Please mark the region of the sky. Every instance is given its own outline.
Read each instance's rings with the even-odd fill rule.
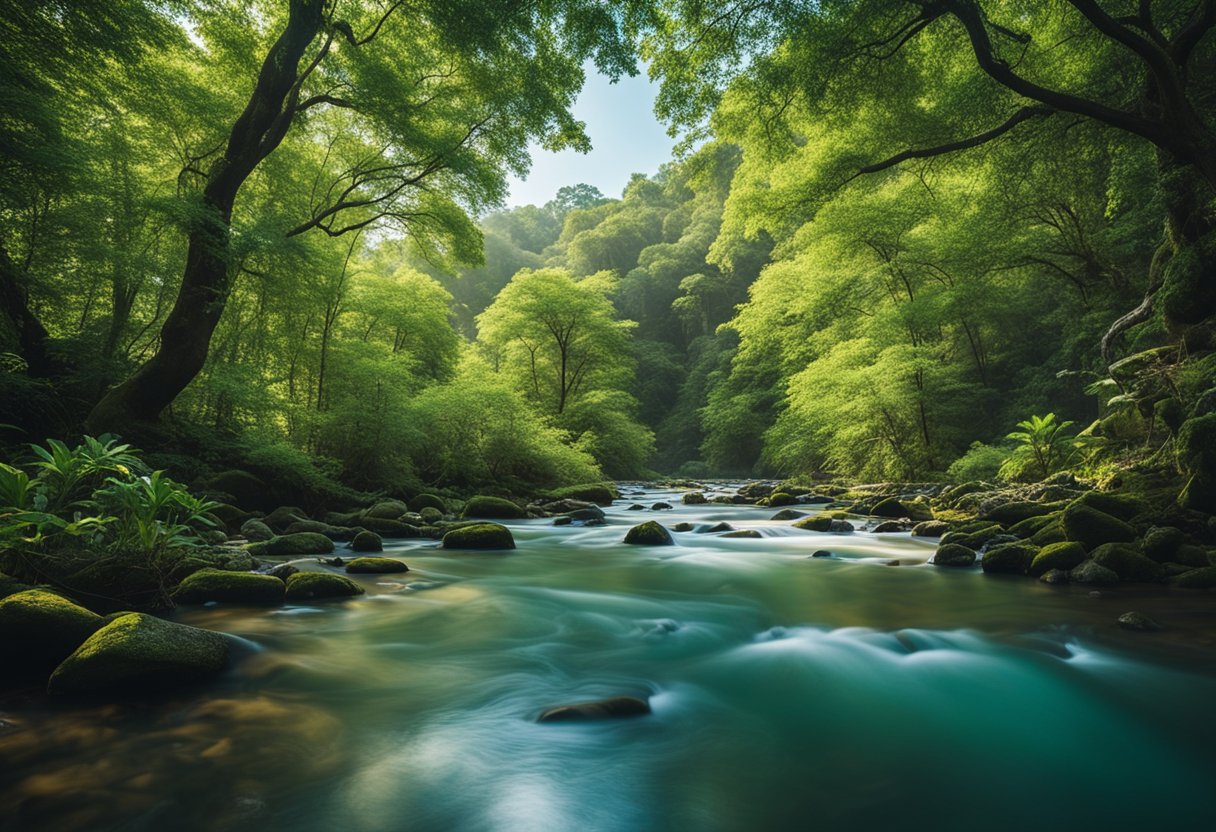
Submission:
[[[594,185],[607,197],[618,198],[634,172],[655,174],[661,164],[669,160],[674,143],[652,112],[657,85],[651,84],[644,72],[632,78],[624,77],[614,84],[605,76],[589,67],[586,84],[573,109],[574,116],[584,122],[593,148],[587,155],[568,150],[554,153],[534,144],[530,147],[533,164],[526,181],[511,176],[507,207],[529,204],[541,205],[553,198],[560,187],[582,182]]]

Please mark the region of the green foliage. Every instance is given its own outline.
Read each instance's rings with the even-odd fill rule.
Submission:
[[[968,450],[948,467],[947,474],[953,482],[967,482],[979,480],[991,481],[996,479],[1001,468],[1009,455],[1009,449],[985,444],[977,441],[972,443]]]
[[[999,472],[1002,478],[1012,480],[1024,479],[1040,480],[1059,470],[1077,459],[1084,443],[1069,430],[1075,424],[1070,421],[1058,421],[1054,413],[1049,413],[1042,417],[1034,415],[1016,425],[1021,429],[1010,433],[1005,437],[1015,443],[1013,451],[1002,465]]]

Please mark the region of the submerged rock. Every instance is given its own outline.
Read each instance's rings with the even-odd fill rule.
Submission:
[[[109,693],[140,694],[151,688],[173,687],[201,680],[222,671],[227,664],[229,647],[227,639],[220,634],[163,620],[149,615],[130,613],[118,617],[93,634],[59,665],[49,679],[47,690],[51,695]]]
[[[734,530],[721,535],[722,539],[733,538],[744,538],[757,539],[762,537],[759,531],[752,529],[746,529],[742,530]]]
[[[349,545],[352,550],[358,552],[379,552],[383,550],[383,542],[381,536],[373,531],[364,530],[357,533],[352,539]]]
[[[672,531],[681,532],[691,532],[694,528],[693,524],[688,522],[681,522],[676,524],[672,527]]]
[[[513,536],[507,527],[493,523],[480,523],[452,529],[442,537],[442,546],[446,549],[491,550],[508,550],[516,548]]]
[[[38,589],[31,589],[12,594],[0,601],[0,656],[45,669],[55,666],[70,654],[105,623],[103,617],[56,594]]]
[[[628,506],[626,510],[631,511],[643,511],[646,507],[641,504],[635,503]]]
[[[634,717],[650,714],[652,710],[647,700],[630,696],[620,696],[596,701],[557,706],[546,710],[538,717],[537,722],[542,723],[595,720],[614,718]]]
[[[1119,577],[1115,572],[1096,563],[1092,560],[1086,560],[1069,572],[1069,580],[1075,583],[1095,585],[1112,585],[1119,583]]]
[[[272,575],[243,572],[232,572],[214,569],[203,569],[192,574],[182,581],[171,597],[178,604],[201,604],[209,602],[248,603],[278,603],[283,600],[285,589],[284,581]]]
[[[401,561],[392,558],[378,557],[359,557],[351,560],[345,564],[346,572],[352,574],[385,574],[409,572],[408,566]]]
[[[1146,632],[1159,631],[1163,629],[1161,625],[1145,614],[1134,611],[1121,614],[1117,620],[1118,625],[1124,629],[1133,631]]]
[[[661,545],[673,545],[674,541],[667,529],[656,521],[648,521],[629,529],[623,540],[625,544],[654,546]]]
[[[297,572],[286,581],[286,597],[291,600],[317,599],[354,596],[364,594],[365,590],[358,584],[343,576],[325,572]]]
[[[1039,580],[1045,583],[1054,585],[1068,583],[1069,581],[1069,573],[1063,569],[1055,568],[1047,571],[1039,576]]]
[[[724,522],[719,522],[700,530],[700,533],[716,533],[733,531],[734,527],[728,523]]]

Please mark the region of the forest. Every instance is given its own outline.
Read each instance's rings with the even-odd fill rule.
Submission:
[[[0,829],[348,830],[622,832],[917,829],[1001,832],[1204,828],[1212,816],[1216,542],[1216,0],[0,0]],[[578,107],[597,82],[644,77],[675,150],[614,188],[597,188],[597,137]],[[549,151],[587,154],[585,171],[533,205],[513,198],[514,183],[551,171]]]

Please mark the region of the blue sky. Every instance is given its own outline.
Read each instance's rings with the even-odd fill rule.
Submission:
[[[651,84],[644,72],[632,78],[622,78],[615,84],[590,68],[586,84],[573,109],[574,116],[584,122],[593,147],[589,155],[566,150],[555,154],[534,144],[530,149],[533,161],[531,172],[524,182],[512,176],[507,205],[542,204],[551,199],[561,186],[584,182],[595,186],[608,197],[619,197],[633,172],[655,174],[661,164],[669,160],[674,142],[652,113],[657,86]]]

